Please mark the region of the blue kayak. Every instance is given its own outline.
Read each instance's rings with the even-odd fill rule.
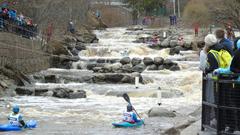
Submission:
[[[144,121],[143,120],[139,122],[133,124],[128,122],[121,122],[113,123],[111,124],[115,127],[122,128],[126,128],[130,127],[128,128],[135,127],[139,127],[143,125]]]
[[[25,129],[25,128],[22,128],[17,126],[13,126],[9,124],[0,124],[0,132],[15,131],[20,131],[24,129]],[[26,121],[26,129],[28,129],[36,128],[37,124],[37,121],[35,120],[31,120],[27,122]]]

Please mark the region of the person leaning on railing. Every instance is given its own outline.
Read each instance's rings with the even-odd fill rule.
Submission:
[[[228,74],[235,73],[239,74],[240,72],[240,61],[239,63],[240,59],[240,39],[238,39],[236,46],[236,50],[234,54],[233,58],[231,62],[231,65],[229,67],[225,68],[219,68],[215,70],[214,69],[214,74]],[[238,81],[240,81],[240,77],[239,76]]]
[[[207,55],[207,59],[201,61],[201,54],[200,55],[200,65],[202,65],[206,67],[201,67],[205,69],[204,71],[206,74],[211,73],[216,69],[221,68],[225,68],[230,66],[230,63],[232,58],[231,54],[227,51],[223,45],[218,43],[217,40],[216,36],[212,34],[208,34],[205,38],[204,40],[205,42],[205,54],[203,55]]]

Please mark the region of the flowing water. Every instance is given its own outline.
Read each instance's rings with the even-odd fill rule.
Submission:
[[[25,119],[34,119],[38,120],[38,128],[17,133],[0,133],[5,135],[10,135],[14,134],[21,135],[29,134],[40,135],[50,134],[55,135],[108,135],[125,135],[129,134],[133,135],[152,134],[159,134],[158,131],[160,127],[168,126],[168,124],[157,120],[147,118],[147,113],[150,108],[156,106],[157,100],[156,95],[158,87],[160,87],[165,91],[173,91],[181,93],[180,96],[173,96],[170,98],[162,98],[162,106],[170,110],[174,110],[180,114],[185,115],[189,114],[195,109],[200,106],[201,96],[201,73],[197,68],[199,63],[196,61],[182,61],[186,57],[194,57],[197,55],[194,51],[182,52],[182,55],[170,56],[168,54],[168,50],[161,50],[161,51],[149,49],[146,44],[138,43],[131,43],[139,37],[148,36],[148,33],[155,30],[148,30],[132,32],[128,31],[124,28],[113,28],[102,31],[95,31],[99,39],[99,43],[89,45],[86,51],[79,53],[80,58],[86,60],[103,58],[104,59],[121,59],[125,50],[130,57],[152,57],[161,56],[165,58],[169,58],[175,60],[181,66],[182,70],[180,71],[173,72],[165,70],[163,71],[146,71],[142,73],[143,77],[153,78],[154,82],[149,84],[139,86],[137,90],[134,85],[126,84],[103,84],[71,83],[60,83],[56,84],[52,83],[36,83],[34,87],[47,88],[65,88],[86,90],[87,94],[87,99],[61,99],[50,97],[40,97],[22,96],[10,98],[6,98],[0,105],[0,122],[3,123],[7,121],[6,118],[10,110],[7,105],[19,104],[21,108],[21,112],[24,116]],[[115,121],[120,121],[122,113],[125,109],[127,104],[122,97],[117,97],[124,92],[129,92],[133,105],[140,114],[146,121],[146,126],[140,128],[128,129],[117,129],[112,127],[111,123]],[[73,69],[69,70],[57,69],[50,69],[43,72],[49,72],[57,74],[63,74],[71,76],[76,76],[81,75],[84,73],[88,74],[89,71]],[[181,62],[177,60],[181,58]]]

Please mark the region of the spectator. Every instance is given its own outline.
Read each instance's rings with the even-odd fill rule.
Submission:
[[[230,66],[231,58],[232,58],[230,54],[226,51],[222,45],[223,44],[218,44],[216,37],[212,34],[208,34],[205,38],[205,47],[206,45],[209,49],[207,56],[207,67],[205,71],[205,73],[209,73],[214,71],[215,69],[220,68],[225,68]]]
[[[1,7],[0,9],[0,29],[3,29],[4,27],[3,12]]]
[[[199,29],[199,24],[197,22],[194,26],[195,37],[198,37]]]
[[[224,30],[220,29],[216,31],[216,36],[218,40],[218,43],[223,45],[224,48],[232,55],[233,55],[233,47],[234,49],[233,42],[232,41],[226,38],[225,39],[225,34]]]
[[[235,73],[240,73],[240,40],[238,40],[237,44],[237,48],[238,48],[235,53],[231,63],[230,70]]]
[[[75,26],[72,20],[71,19],[68,25],[68,29],[73,35],[75,32]]]

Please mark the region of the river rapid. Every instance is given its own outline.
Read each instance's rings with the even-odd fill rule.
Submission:
[[[165,96],[161,101],[164,108],[175,111],[181,116],[186,116],[200,107],[201,101],[201,73],[198,69],[199,61],[184,61],[188,57],[198,57],[197,53],[193,51],[189,51],[181,52],[182,55],[168,56],[169,49],[158,50],[154,50],[147,47],[147,44],[141,43],[133,43],[133,41],[140,37],[146,36],[159,29],[145,29],[142,31],[127,31],[126,28],[111,28],[104,30],[95,32],[100,42],[88,45],[87,50],[79,53],[79,57],[83,60],[102,58],[114,59],[123,57],[123,53],[126,49],[131,57],[144,57],[148,56],[153,58],[159,56],[171,59],[180,64],[181,70],[173,72],[168,70],[158,71],[144,71],[141,76],[153,79],[153,83],[145,84],[140,84],[137,90],[134,85],[128,84],[92,84],[71,82],[66,84],[64,83],[36,83],[34,87],[49,88],[64,88],[77,89],[81,88],[87,92],[87,99],[61,99],[50,97],[19,96],[10,98],[4,98],[0,103],[0,123],[7,123],[7,116],[10,111],[9,105],[18,104],[25,119],[36,119],[38,122],[38,127],[33,130],[28,130],[21,132],[0,133],[0,135],[67,135],[145,135],[152,135],[159,134],[161,129],[169,128],[175,123],[181,121],[185,118],[163,120],[159,118],[148,118],[147,112],[153,107],[157,106],[157,91],[160,86],[163,91],[174,91],[172,96]],[[126,109],[127,104],[122,97],[118,97],[124,92],[128,92],[131,97],[132,103],[136,109],[145,120],[146,125],[140,128],[128,129],[121,129],[113,128],[111,123],[120,121],[124,110]],[[59,74],[64,74],[75,75],[89,72],[84,69],[80,70],[74,68],[70,70],[58,69],[49,69],[43,72],[49,72]],[[72,67],[76,67],[76,62]]]

